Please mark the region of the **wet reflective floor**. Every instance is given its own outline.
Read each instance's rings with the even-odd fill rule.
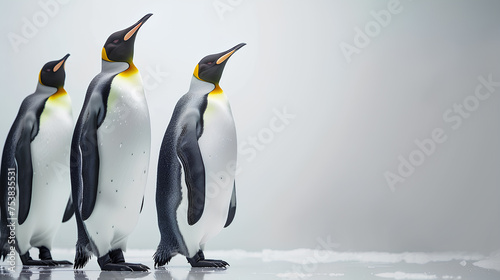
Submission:
[[[183,256],[176,256],[168,266],[154,269],[152,258],[153,251],[137,250],[130,250],[125,255],[127,262],[141,262],[152,268],[149,272],[101,272],[94,256],[84,269],[73,270],[71,266],[50,267],[25,267],[19,265],[12,268],[6,263],[2,263],[0,274],[0,279],[46,280],[53,279],[135,279],[182,280],[241,279],[354,279],[358,280],[369,279],[451,279],[500,280],[500,255],[492,256],[484,256],[477,254],[453,253],[408,253],[396,254],[376,252],[367,252],[363,253],[322,251],[299,249],[300,250],[282,251],[265,250],[261,252],[229,251],[207,251],[205,255],[209,258],[222,258],[232,265],[226,269],[211,269],[191,268]],[[59,259],[73,259],[73,253],[68,250],[53,250],[53,256]]]

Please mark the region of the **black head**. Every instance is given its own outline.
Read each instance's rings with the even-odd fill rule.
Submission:
[[[133,58],[134,50],[134,44],[137,32],[142,25],[153,15],[151,14],[147,14],[141,19],[139,21],[128,28],[114,33],[109,36],[103,48],[102,53],[102,59],[107,61],[116,62],[131,62]]]
[[[198,64],[195,69],[194,74],[198,79],[215,84],[218,84],[222,75],[225,66],[229,57],[236,51],[247,44],[241,43],[230,49],[224,52],[216,54],[209,55],[203,58]]]
[[[64,86],[65,78],[65,73],[64,66],[66,61],[70,54],[68,54],[59,60],[49,62],[44,65],[40,72],[39,77],[39,83],[43,85],[57,88],[61,88]]]

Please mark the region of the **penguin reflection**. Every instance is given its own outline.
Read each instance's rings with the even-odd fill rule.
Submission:
[[[202,268],[192,268],[189,272],[186,278],[173,277],[169,271],[164,267],[160,267],[155,270],[154,278],[158,280],[203,280],[206,274],[212,274],[219,269],[216,268],[208,268],[210,269]]]

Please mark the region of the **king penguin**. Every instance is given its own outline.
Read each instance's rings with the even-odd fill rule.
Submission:
[[[236,131],[230,105],[226,96],[219,86],[219,81],[228,58],[246,44],[242,43],[224,52],[204,57],[195,68],[189,91],[181,97],[176,105],[170,122],[166,130],[160,150],[157,173],[157,181],[156,200],[158,224],[161,235],[160,243],[153,257],[156,266],[162,266],[169,262],[173,256],[179,253],[185,256],[192,267],[225,267],[229,264],[222,260],[213,260],[205,259],[203,251],[206,242],[217,234],[225,227],[229,226],[233,220],[236,208],[236,197],[234,180],[237,154]]]
[[[64,88],[65,76],[65,63],[70,54],[66,54],[62,59],[46,63],[40,71],[38,82],[35,92],[24,99],[6,139],[2,158],[0,192],[1,198],[1,233],[0,242],[1,254],[3,258],[12,254],[14,247],[18,251],[23,265],[72,265],[67,261],[53,261],[50,252],[53,240],[62,222],[69,220],[73,213],[70,195],[71,191],[69,165],[70,146],[73,123],[71,100]],[[30,256],[29,250],[33,247],[39,248],[39,260],[33,260]]]
[[[75,129],[72,140],[71,173],[72,191],[78,230],[74,268],[83,268],[93,252],[97,257],[101,270],[112,271],[147,271],[148,267],[141,264],[126,263],[123,255],[129,234],[134,230],[141,212],[149,166],[151,140],[150,117],[140,74],[133,63],[134,43],[138,31],[152,14],[148,14],[130,27],[110,35],[102,50],[102,71],[90,83]]]

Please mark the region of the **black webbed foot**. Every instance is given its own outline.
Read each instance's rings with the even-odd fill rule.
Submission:
[[[55,263],[55,265],[62,265],[60,266],[68,265],[72,265],[74,264],[66,260],[62,260],[58,261],[59,260],[53,260],[49,249],[43,246],[38,248],[39,250],[39,259],[43,261],[50,261],[51,263]]]
[[[223,260],[219,260],[205,259],[203,252],[200,249],[196,255],[191,258],[187,258],[188,262],[190,263],[192,267],[208,267],[221,268],[225,268],[230,265],[229,264]]]
[[[26,254],[20,256],[21,262],[22,260],[23,265],[28,266],[57,266],[58,264],[52,260],[33,260],[30,255],[29,252],[24,253]]]
[[[119,249],[116,249],[103,256],[98,259],[98,263],[103,271],[147,271],[150,269],[147,265],[132,263],[126,263],[123,256],[123,252]]]

